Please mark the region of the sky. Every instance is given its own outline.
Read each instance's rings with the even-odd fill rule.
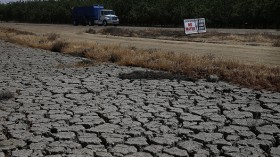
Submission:
[[[6,3],[18,1],[20,0],[0,0],[0,3]]]

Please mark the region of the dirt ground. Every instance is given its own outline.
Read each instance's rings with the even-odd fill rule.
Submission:
[[[19,46],[0,40],[0,157],[199,157],[209,157],[220,156],[233,157],[237,156],[248,157],[280,157],[280,92],[258,91],[229,84],[222,81],[215,82],[203,79],[197,81],[174,75],[137,67],[127,67],[114,64],[99,64],[94,66],[75,68],[66,66],[85,61],[85,59],[59,53]],[[65,65],[66,67],[60,69],[57,65]]]
[[[216,43],[203,43],[199,42],[177,41],[169,40],[153,39],[130,37],[123,37],[106,35],[94,34],[89,34],[84,32],[90,28],[98,30],[102,29],[105,27],[91,26],[83,26],[61,25],[38,24],[16,23],[0,23],[0,27],[7,27],[32,32],[37,34],[56,33],[60,35],[63,39],[79,41],[91,41],[95,42],[99,44],[109,44],[145,49],[158,49],[166,51],[195,54],[200,55],[206,55],[211,54],[217,57],[221,57],[231,59],[239,60],[250,63],[256,64],[263,64],[276,66],[280,66],[280,47],[265,46],[261,45],[261,46],[239,44],[226,42],[226,44]],[[209,29],[208,31],[216,32],[237,34],[256,33],[266,33],[280,35],[279,31],[275,30],[248,30],[240,29],[242,30],[232,29]],[[142,27],[129,27],[131,29],[138,29],[136,30],[147,29]],[[175,28],[169,30],[179,30],[183,28]],[[123,27],[119,26],[121,28],[129,28],[127,27]]]

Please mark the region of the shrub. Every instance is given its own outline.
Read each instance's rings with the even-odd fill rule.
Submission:
[[[113,63],[115,63],[121,60],[121,56],[119,54],[113,53],[110,55],[109,61]]]
[[[51,51],[56,52],[62,52],[63,48],[64,48],[69,44],[67,42],[61,41],[57,41],[53,43],[50,49]]]

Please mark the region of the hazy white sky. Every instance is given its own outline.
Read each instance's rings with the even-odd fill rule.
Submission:
[[[18,1],[20,0],[0,0],[0,3],[6,3]]]

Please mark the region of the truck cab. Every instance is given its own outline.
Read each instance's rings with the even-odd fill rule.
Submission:
[[[100,25],[104,25],[105,26],[109,24],[112,25],[118,25],[119,23],[119,18],[116,16],[114,11],[113,10],[103,9],[105,10],[100,10],[100,17],[98,21],[99,26]]]

